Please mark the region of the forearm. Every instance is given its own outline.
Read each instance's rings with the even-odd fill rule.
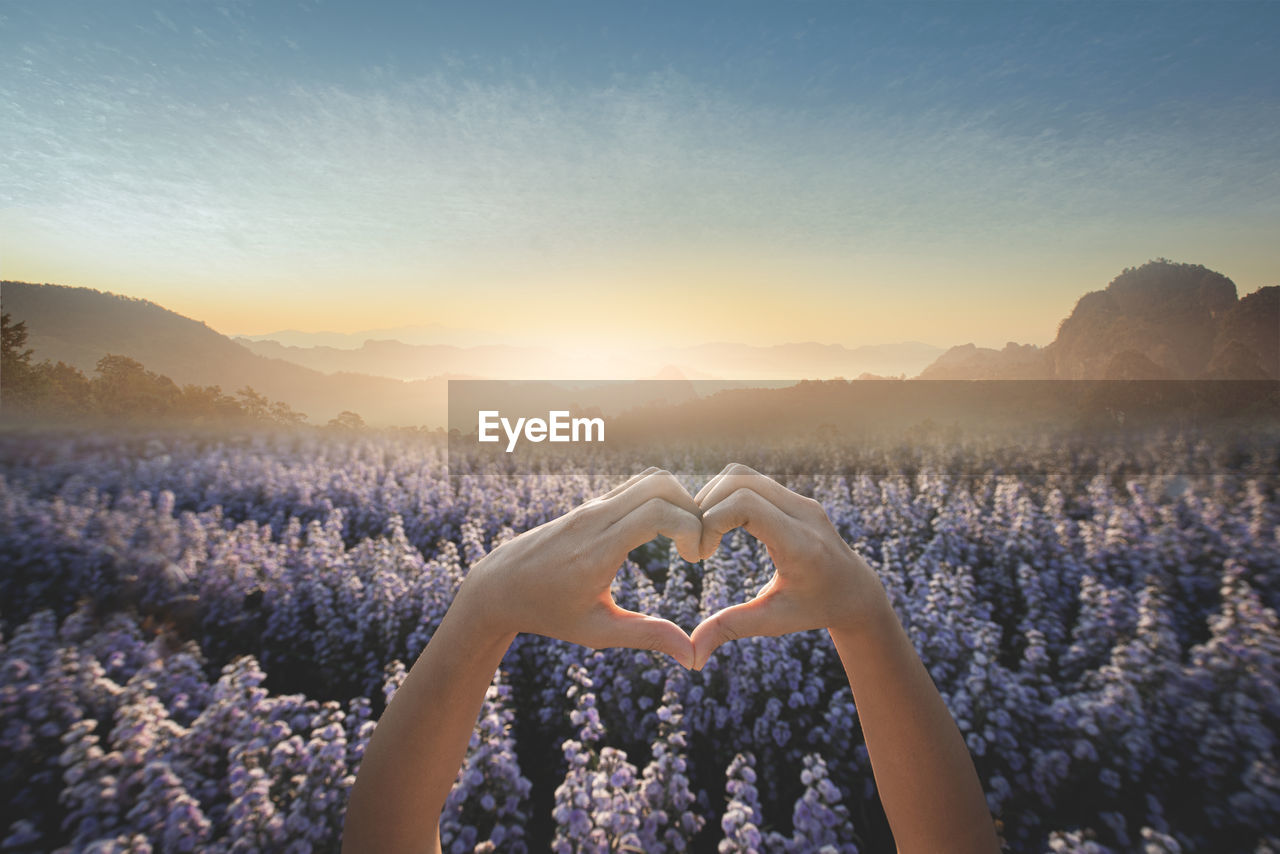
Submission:
[[[832,628],[830,633],[851,684],[878,791],[900,852],[993,852],[999,850],[994,828],[972,760],[951,715],[886,598],[877,602],[857,628]]]
[[[515,634],[488,633],[460,594],[384,712],[367,747],[350,800],[345,823],[343,852],[439,852],[439,818],[462,761],[490,682]]]
[[[469,568],[466,579],[438,628],[379,721],[367,747],[348,806],[343,841],[344,852],[440,852],[439,821],[494,673],[518,631],[532,633],[598,648],[619,646],[662,650],[688,666],[693,663],[694,649],[688,634],[673,623],[619,608],[609,592],[615,575],[630,551],[662,534],[673,539],[686,560],[697,560],[700,530],[699,507],[672,475],[651,468],[596,499],[499,545]]]

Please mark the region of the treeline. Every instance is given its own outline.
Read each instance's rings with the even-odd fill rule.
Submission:
[[[124,355],[108,354],[99,359],[92,377],[66,362],[32,362],[33,351],[27,347],[28,332],[25,321],[14,323],[7,312],[0,316],[0,403],[6,416],[24,415],[36,418],[102,420],[119,423],[168,422],[199,424],[261,423],[286,426],[306,424],[307,417],[282,401],[271,401],[248,385],[228,396],[219,386],[179,385],[169,377],[147,370],[143,364]],[[327,425],[335,428],[360,429],[365,425],[357,413],[344,412]]]

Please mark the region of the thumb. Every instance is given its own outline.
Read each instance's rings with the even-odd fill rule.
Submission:
[[[725,608],[700,623],[694,630],[691,638],[694,651],[693,669],[700,670],[715,650],[726,642],[750,636],[773,634],[769,597],[765,596]]]
[[[686,668],[692,668],[694,659],[694,648],[689,635],[677,625],[667,620],[617,608],[609,616],[605,631],[607,639],[604,645],[657,651],[669,655]]]

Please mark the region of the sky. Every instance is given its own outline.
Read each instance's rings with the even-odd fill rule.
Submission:
[[[757,344],[815,341],[853,346],[901,341],[1047,344],[1080,295],[1155,257],[1202,264],[1233,278],[1241,295],[1280,281],[1280,2],[1161,0],[1138,2],[997,2],[417,3],[0,1],[0,278],[87,286],[150,299],[231,335],[287,329],[343,331],[439,323],[497,342],[608,347],[729,341]]]

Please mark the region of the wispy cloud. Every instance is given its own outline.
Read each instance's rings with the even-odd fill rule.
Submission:
[[[1186,115],[1175,106],[1153,109],[1146,128],[1110,125],[1102,116],[1080,116],[1074,134],[1005,132],[1000,114],[975,115],[937,110],[904,118],[853,103],[827,114],[752,105],[670,73],[585,88],[552,88],[527,81],[485,85],[442,76],[379,80],[362,87],[296,86],[277,93],[202,102],[177,99],[157,75],[67,79],[43,78],[28,66],[0,90],[0,183],[4,204],[65,233],[126,243],[143,257],[200,263],[350,263],[366,267],[392,263],[462,263],[477,253],[600,253],[695,243],[863,250],[900,249],[915,242],[1049,233],[1089,219],[1113,222],[1275,207],[1280,177],[1275,151],[1260,141],[1280,129],[1275,106],[1240,101]]]

